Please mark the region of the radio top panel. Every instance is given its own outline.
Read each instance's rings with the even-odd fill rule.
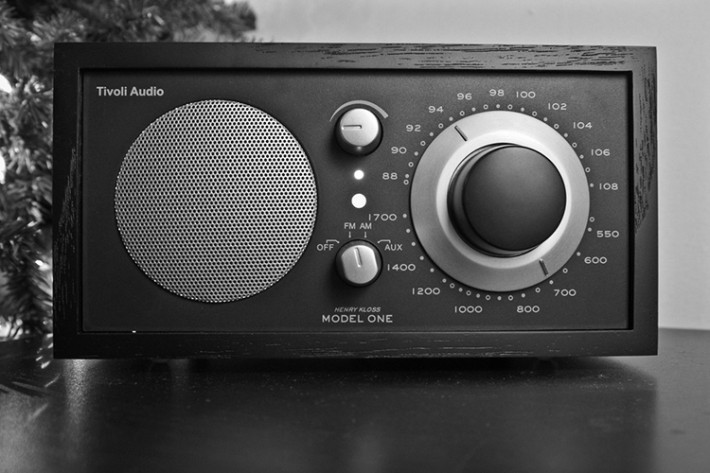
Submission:
[[[655,49],[634,47],[546,46],[254,44],[58,44],[55,51],[55,354],[60,357],[345,356],[533,356],[655,354],[657,331],[657,238]]]

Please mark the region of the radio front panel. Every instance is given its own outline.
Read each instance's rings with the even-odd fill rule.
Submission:
[[[59,356],[455,356],[639,354],[655,352],[657,278],[656,257],[655,57],[652,48],[504,47],[388,45],[57,45],[57,104],[55,112],[57,233],[56,322]]]

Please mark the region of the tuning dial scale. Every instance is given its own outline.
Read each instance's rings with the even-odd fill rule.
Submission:
[[[350,285],[352,291],[370,291],[380,285],[397,288],[397,298],[404,291],[412,301],[448,315],[447,326],[479,324],[491,329],[505,328],[507,324],[553,327],[609,325],[584,315],[584,301],[606,299],[618,307],[628,276],[629,192],[625,159],[628,144],[622,136],[625,116],[611,116],[611,99],[593,103],[576,89],[574,81],[559,88],[538,80],[523,84],[511,78],[508,84],[450,91],[413,104],[400,116],[381,118],[381,143],[375,152],[352,165],[362,173],[376,176],[378,190],[364,194],[371,200],[359,211],[363,224],[357,223],[340,240],[366,238],[381,254],[381,276],[364,285]],[[351,231],[363,225],[369,232]]]

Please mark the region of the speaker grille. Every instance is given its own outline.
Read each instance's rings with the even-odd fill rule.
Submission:
[[[311,236],[316,217],[317,193],[313,172],[308,159],[297,140],[279,121],[261,110],[236,101],[208,100],[186,104],[166,113],[149,125],[132,144],[122,163],[115,189],[115,211],[118,228],[125,247],[136,265],[152,280],[169,291],[188,299],[214,303],[236,301],[260,293],[282,279],[299,260]]]

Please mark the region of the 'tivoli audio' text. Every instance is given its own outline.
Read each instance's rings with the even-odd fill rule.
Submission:
[[[129,89],[128,86],[123,86],[116,88],[111,88],[103,86],[97,86],[96,89],[99,97],[127,97],[131,96],[142,97],[159,97],[164,95],[164,89],[155,86],[151,86],[146,88],[141,88],[134,86]]]

